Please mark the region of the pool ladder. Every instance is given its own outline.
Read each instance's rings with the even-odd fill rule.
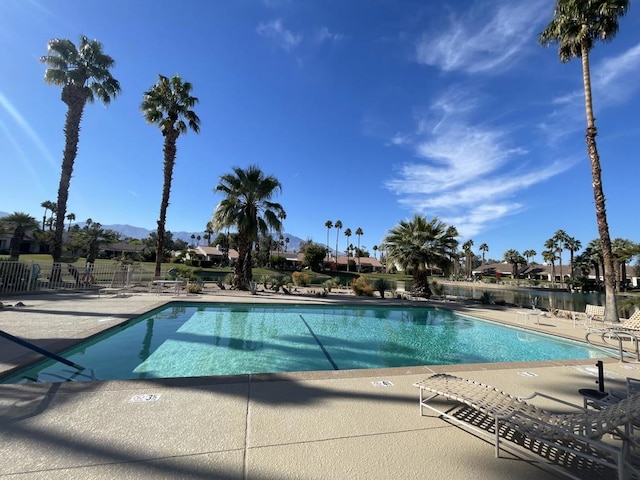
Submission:
[[[41,354],[48,358],[72,367],[77,370],[69,372],[73,374],[67,378],[56,374],[47,374],[64,380],[65,381],[73,381],[74,378],[78,376],[88,377],[92,380],[96,380],[94,369],[88,369],[74,362],[64,358],[23,339],[12,335],[0,329],[0,336],[12,342]],[[26,376],[22,378],[36,382],[40,382],[39,378],[27,377]],[[88,371],[89,375],[81,372]]]
[[[632,354],[625,350],[623,346],[623,341],[630,340],[632,341],[635,348],[636,361],[640,361],[640,338],[633,333],[625,330],[595,330],[587,332],[585,339],[591,345],[597,348],[603,348],[603,344],[607,347],[617,347],[620,362],[624,362],[624,357],[630,357]],[[596,344],[590,337],[592,335],[600,336],[600,344]],[[617,341],[617,345],[613,342],[613,341]]]

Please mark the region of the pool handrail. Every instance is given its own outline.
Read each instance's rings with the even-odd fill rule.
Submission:
[[[86,368],[74,362],[64,358],[54,353],[44,349],[32,343],[18,337],[12,335],[0,329],[0,336],[31,350],[32,350],[58,362],[62,363],[77,369],[81,371],[86,369]]]

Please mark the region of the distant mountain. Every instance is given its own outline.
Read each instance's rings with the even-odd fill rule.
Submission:
[[[102,225],[103,228],[113,230],[121,234],[122,238],[128,238],[141,239],[146,238],[156,230],[151,230],[140,227],[133,226],[125,224],[115,224],[111,225]],[[301,243],[305,242],[304,240],[294,235],[285,233],[283,237],[291,239],[286,249],[289,251],[298,251]],[[193,234],[202,236],[204,232],[182,232],[172,232],[174,240],[180,239],[188,243],[192,243],[191,235]],[[10,215],[6,212],[0,211],[0,218]],[[80,228],[84,227],[85,222],[79,222],[78,224]]]

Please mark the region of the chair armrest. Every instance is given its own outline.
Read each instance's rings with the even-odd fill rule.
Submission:
[[[534,392],[533,394],[527,397],[518,397],[518,400],[528,400],[532,399],[536,397],[540,397],[548,399],[556,402],[576,409],[582,411],[588,411],[583,407],[552,396],[539,392]]]

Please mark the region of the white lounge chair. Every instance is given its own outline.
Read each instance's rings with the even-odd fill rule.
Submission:
[[[544,464],[571,478],[579,479],[576,473],[564,468],[555,461],[559,456],[549,455],[550,448],[566,454],[568,459],[579,457],[615,470],[620,480],[632,473],[640,478],[640,472],[631,465],[629,453],[630,446],[636,444],[629,434],[631,424],[640,418],[640,393],[633,394],[615,404],[603,406],[598,410],[590,410],[538,392],[526,398],[518,398],[487,385],[446,374],[437,374],[415,384],[420,390],[420,414],[424,415],[424,407],[465,428],[494,438],[495,454],[499,457],[502,438],[516,432],[528,439],[527,446],[532,447],[532,442],[549,448],[535,449],[550,459]],[[555,413],[525,402],[535,397],[542,397],[559,403],[565,411],[569,407],[576,410],[571,413]],[[464,419],[466,415],[457,407],[470,408],[487,416],[490,422],[480,422],[483,429]],[[443,411],[431,403],[438,395],[461,404]],[[516,450],[534,461],[540,461],[541,457],[532,453],[530,448]],[[621,440],[616,443],[602,441],[602,437],[609,433],[616,434]],[[514,448],[509,444],[508,449]]]

